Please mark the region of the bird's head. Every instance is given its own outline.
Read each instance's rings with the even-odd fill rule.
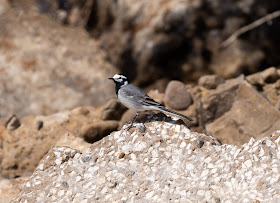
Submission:
[[[113,80],[115,83],[122,86],[122,85],[126,85],[129,84],[129,81],[126,76],[125,76],[121,74],[116,74],[111,78],[107,78]]]

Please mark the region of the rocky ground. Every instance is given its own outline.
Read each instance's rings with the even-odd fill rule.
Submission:
[[[114,90],[110,88],[110,82],[106,79],[118,71],[106,61],[106,55],[99,47],[99,43],[95,40],[89,37],[89,34],[83,29],[64,27],[52,21],[47,17],[31,10],[19,10],[8,7],[1,13],[0,30],[0,102],[0,117],[6,116],[13,112],[20,116],[27,115],[38,115],[42,114],[47,115],[62,110],[71,109],[77,106],[86,105],[100,106],[102,104],[114,94]]]
[[[220,145],[215,138],[202,134],[191,132],[188,128],[161,114],[149,115],[150,122],[146,123],[147,130],[143,134],[141,124],[127,132],[127,125],[98,142],[84,149],[84,145],[76,144],[69,147],[61,145],[54,147],[42,160],[33,174],[25,183],[21,192],[11,202],[109,202],[225,202],[280,202],[280,175],[280,131],[275,133],[271,136],[256,141],[252,138],[248,143],[239,147],[232,145]]]
[[[164,202],[280,202],[279,170],[280,154],[280,85],[279,52],[279,18],[274,19],[242,35],[227,47],[220,48],[222,41],[239,28],[279,8],[279,3],[275,1],[229,1],[225,3],[218,0],[212,1],[138,1],[84,1],[70,0],[66,1],[2,0],[0,4],[0,203],[14,202]],[[119,72],[127,74],[133,83],[141,86],[151,97],[171,109],[193,118],[193,122],[177,120],[161,113],[157,114],[148,112],[140,117],[135,128],[125,131],[126,124],[135,116],[135,111],[125,109],[116,98],[113,83],[106,79]],[[142,126],[144,121],[147,129]]]

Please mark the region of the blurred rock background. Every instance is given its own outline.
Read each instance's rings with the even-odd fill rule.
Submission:
[[[134,112],[123,107],[116,99],[113,83],[106,79],[116,73],[125,73],[133,83],[145,89],[154,99],[170,108],[193,118],[195,122],[187,123],[192,131],[211,135],[223,144],[241,145],[249,141],[251,137],[258,139],[269,135],[280,127],[280,18],[275,18],[254,28],[243,34],[226,47],[221,47],[222,43],[237,30],[267,15],[280,9],[280,2],[271,0],[206,1],[202,0],[193,1],[159,0],[155,1],[109,0],[0,0],[0,179],[5,178],[0,184],[0,194],[9,194],[1,190],[9,178],[18,178],[7,184],[23,184],[24,180],[31,174],[44,156],[67,132],[81,138],[85,144],[96,142],[113,131],[119,129],[134,116]]]

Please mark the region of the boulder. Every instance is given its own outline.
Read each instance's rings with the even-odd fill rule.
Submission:
[[[90,146],[86,152],[82,152],[77,149],[66,147],[53,147],[40,163],[36,170],[24,185],[21,192],[10,202],[94,202],[98,201],[103,202],[125,201],[130,202],[144,201],[149,202],[188,202],[233,202],[237,201],[252,202],[261,200],[265,202],[272,202],[280,198],[278,193],[280,185],[279,181],[280,155],[279,147],[280,141],[280,134],[276,132],[270,138],[266,137],[256,141],[252,138],[249,142],[240,147],[225,144],[221,145],[213,137],[193,132],[176,121],[162,115],[154,114],[149,117],[151,121],[146,124],[146,133],[139,132],[138,127],[129,131],[125,130],[126,126],[122,129],[113,133]]]
[[[224,111],[222,115],[212,122],[207,124],[206,125],[206,130],[208,134],[214,135],[217,139],[223,143],[229,143],[233,144],[240,145],[249,141],[251,137],[259,139],[265,136],[269,136],[274,130],[279,130],[280,116],[280,112],[274,107],[260,94],[248,83],[244,81],[238,87],[235,92],[234,97],[232,101],[228,101],[230,104],[230,108],[226,111]],[[216,104],[220,106],[224,103],[221,102]]]
[[[225,113],[231,109],[233,102],[234,101],[236,96],[236,92],[241,83],[244,81],[244,76],[242,75],[234,79],[225,80],[227,81],[223,84],[219,85],[216,89],[209,91],[204,91],[201,97],[200,105],[198,110],[200,114],[201,118],[202,125],[205,127],[205,125],[212,122],[223,115]]]

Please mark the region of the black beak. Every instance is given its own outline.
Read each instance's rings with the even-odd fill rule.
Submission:
[[[107,79],[114,80],[113,78],[109,78]]]

